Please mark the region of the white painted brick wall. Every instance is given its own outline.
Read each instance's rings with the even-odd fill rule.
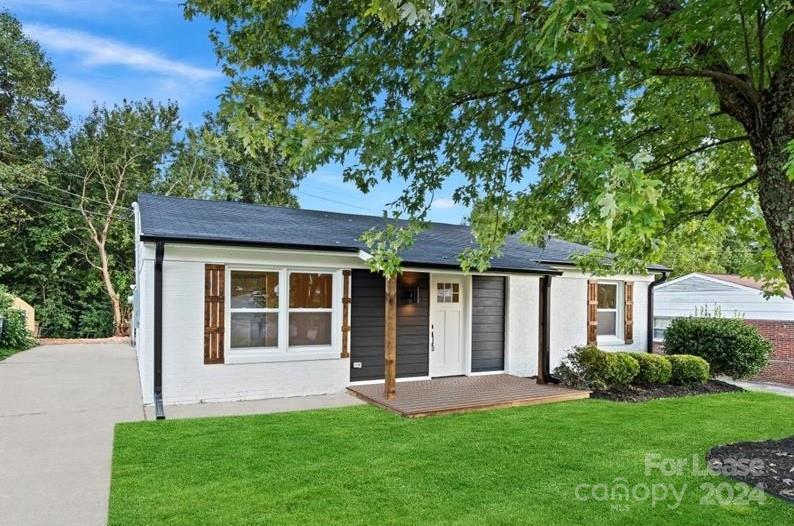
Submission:
[[[163,397],[166,404],[257,399],[335,393],[344,390],[349,381],[349,359],[334,359],[236,364],[220,364],[204,365],[203,360],[204,285],[204,262],[170,261],[166,258],[163,267]],[[142,323],[141,351],[139,355],[144,401],[150,405],[153,401],[153,324],[153,279],[147,279],[145,319]],[[153,277],[153,261],[146,261],[144,273]]]
[[[539,316],[538,304],[539,298],[539,280],[538,276],[512,275],[508,278],[507,310],[506,323],[507,327],[506,356],[507,372],[519,376],[534,376],[538,374]]]
[[[553,278],[551,296],[551,320],[550,361],[552,370],[559,365],[562,359],[572,347],[587,344],[587,276],[573,272],[566,272],[563,276]],[[649,283],[653,278],[649,276],[605,276],[597,279],[627,281],[634,281],[634,316],[633,343],[629,345],[607,345],[599,344],[599,348],[609,351],[630,351],[645,352],[647,345],[647,295]]]
[[[573,346],[586,344],[587,332],[587,277],[554,277],[552,281],[550,299],[551,320],[550,349],[550,367],[552,371],[559,365],[562,359]]]

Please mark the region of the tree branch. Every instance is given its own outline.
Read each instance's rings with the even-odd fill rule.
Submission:
[[[721,140],[711,143],[705,144],[697,148],[691,150],[687,150],[686,152],[667,161],[650,166],[646,171],[646,173],[651,173],[676,163],[690,156],[712,148],[735,142],[745,141],[749,139],[749,136],[745,135]]]
[[[758,178],[758,174],[756,172],[747,178],[737,183],[723,187],[716,192],[725,191],[712,205],[705,209],[691,212],[685,215],[685,221],[698,217],[706,218],[712,213],[729,197],[737,190],[746,186],[753,181]]]
[[[668,77],[684,77],[707,78],[727,84],[737,89],[745,95],[752,102],[757,105],[761,103],[760,95],[756,89],[749,83],[740,77],[733,74],[711,69],[673,68],[655,68],[651,70],[652,75]]]
[[[744,12],[740,10],[740,18],[742,29],[743,38],[746,64],[747,70],[747,74],[751,80],[754,78],[752,63],[752,55],[750,49],[750,44],[747,32],[746,23]],[[759,89],[763,89],[763,86],[759,84]],[[763,70],[763,66],[761,69]]]
[[[548,83],[574,77],[584,73],[595,71],[598,66],[590,66],[566,72],[552,74],[523,82],[513,84],[495,91],[463,94],[454,96],[451,102],[451,106],[457,106],[470,101],[490,98],[511,93],[535,85]]]

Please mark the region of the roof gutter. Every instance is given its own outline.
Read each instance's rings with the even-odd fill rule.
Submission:
[[[270,242],[217,239],[163,236],[144,234],[140,234],[140,241],[147,242],[164,242],[184,244],[212,245],[221,246],[264,248],[278,249],[301,250],[332,252],[339,252],[352,253],[358,255],[359,248],[355,247],[343,246],[332,247],[306,244],[297,244]]]
[[[653,353],[653,333],[654,311],[654,291],[655,287],[667,281],[669,275],[669,271],[663,271],[660,277],[650,283],[648,289],[647,312],[647,347],[646,349],[648,353]]]
[[[162,307],[163,285],[163,263],[165,242],[161,240],[156,241],[154,281],[154,382],[154,398],[156,419],[159,420],[165,419],[162,394],[162,331],[163,311]]]
[[[539,303],[539,366],[538,383],[544,384],[551,383],[557,384],[561,381],[552,375],[550,369],[550,361],[551,301],[551,293],[552,275],[545,275],[540,278]]]
[[[567,267],[575,269],[581,269],[581,267],[575,263],[570,261],[558,260],[554,260],[538,259],[537,262],[541,264],[553,266],[558,267]],[[646,268],[646,271],[650,273],[663,272],[669,272],[673,269],[660,265],[651,265]]]

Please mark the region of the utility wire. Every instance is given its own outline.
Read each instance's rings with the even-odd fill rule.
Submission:
[[[294,192],[320,200],[369,212],[375,214],[381,213],[373,209],[352,204],[347,202],[336,200],[301,190],[298,183]],[[84,176],[60,170],[55,170],[48,168],[44,168],[53,173],[73,177],[84,181]],[[28,158],[0,149],[0,153],[11,156],[23,161],[26,161],[32,164],[38,161]],[[291,178],[278,174],[264,174],[269,177],[295,183]],[[224,160],[224,164],[243,170],[243,169],[262,174],[264,172],[258,172],[249,168],[244,168],[240,165]],[[106,125],[131,134],[145,138],[144,135],[112,125]],[[101,204],[108,206],[106,202]]]
[[[310,193],[300,189],[299,183],[288,177],[283,175],[271,173],[267,173],[266,176],[282,180],[288,182],[295,183],[295,192],[320,200],[361,210],[379,214],[381,212],[369,208],[356,205],[350,203],[332,199],[322,196]],[[151,137],[116,125],[105,123],[105,126],[145,139],[150,139]],[[247,170],[256,173],[263,174],[263,172],[254,170],[226,160],[222,160],[223,163],[240,170]]]
[[[65,209],[73,210],[79,212],[83,212],[105,218],[107,215],[102,213],[89,210],[84,210],[64,204],[28,196],[21,194],[8,192],[1,188],[0,189],[0,194],[14,200],[21,199],[40,203]],[[131,223],[133,223],[133,219],[116,216],[110,216],[113,218],[120,221]],[[44,195],[33,192],[37,195]]]
[[[56,190],[75,197],[96,203],[102,206],[108,207],[112,206],[108,203],[103,201],[79,194],[70,191],[56,186],[42,179],[34,178],[33,181],[37,183],[45,185]],[[48,172],[60,175],[69,175],[49,168],[45,168]],[[132,212],[123,207],[118,209],[121,212]],[[16,175],[22,175],[19,171]],[[12,168],[16,168],[16,166],[11,166]]]

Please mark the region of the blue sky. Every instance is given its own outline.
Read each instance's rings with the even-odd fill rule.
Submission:
[[[225,83],[207,35],[212,24],[206,19],[185,21],[178,0],[0,0],[0,5],[20,19],[27,34],[38,41],[54,64],[57,74],[56,86],[66,97],[68,114],[77,121],[88,112],[94,102],[110,104],[125,98],[134,100],[147,97],[162,101],[170,99],[179,102],[185,122],[199,123],[203,113],[217,109],[217,98]],[[380,185],[368,194],[359,193],[355,187],[342,181],[340,165],[328,165],[311,174],[302,182],[298,195],[302,207],[343,212],[380,214],[386,204],[398,196],[403,185],[398,181]],[[456,184],[454,177],[436,196],[431,212],[431,220],[459,223],[468,212],[450,198]]]

